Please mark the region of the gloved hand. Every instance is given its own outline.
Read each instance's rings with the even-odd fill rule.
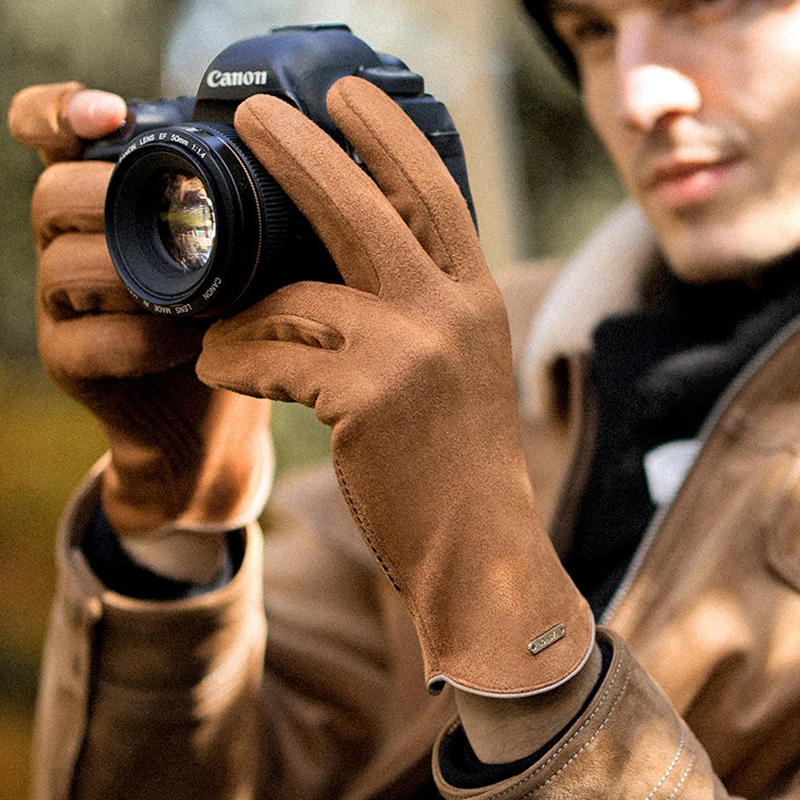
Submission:
[[[421,641],[428,685],[435,692],[445,681],[472,692],[496,696],[533,695],[557,686],[581,668],[594,644],[592,613],[559,563],[538,515],[520,443],[506,314],[500,294],[485,264],[467,207],[456,185],[429,143],[404,113],[377,88],[357,78],[343,78],[328,93],[329,112],[371,170],[377,184],[309,120],[281,100],[266,96],[251,97],[238,108],[235,126],[245,142],[290,195],[327,245],[348,285],[299,283],[285,287],[232,319],[217,322],[207,332],[196,370],[206,383],[255,396],[297,401],[314,408],[319,419],[332,427],[332,456],[341,489],[370,549],[406,603]]]
[[[110,461],[102,476],[102,502],[109,521],[134,554],[162,552],[162,556],[142,556],[141,560],[176,579],[210,579],[224,548],[223,536],[209,536],[244,525],[260,514],[271,478],[271,454],[268,433],[269,403],[202,385],[193,368],[204,332],[197,323],[147,314],[132,301],[115,272],[106,248],[103,226],[104,195],[113,165],[99,162],[52,162],[79,154],[81,145],[74,128],[101,134],[107,122],[90,119],[100,93],[81,92],[79,84],[31,87],[15,97],[8,116],[12,136],[38,150],[49,167],[40,177],[32,201],[32,225],[39,261],[37,300],[40,354],[44,367],[58,385],[93,411],[111,445]],[[114,96],[99,96],[107,112]],[[161,550],[140,546],[145,542],[162,542]]]

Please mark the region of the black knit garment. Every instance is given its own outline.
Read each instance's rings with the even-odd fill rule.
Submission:
[[[659,444],[695,437],[716,401],[747,362],[786,324],[800,312],[800,259],[793,259],[770,271],[758,286],[735,282],[697,286],[682,282],[662,267],[648,289],[645,306],[633,313],[607,318],[595,329],[591,371],[598,415],[595,449],[574,529],[573,547],[564,565],[599,618],[619,585],[655,511],[648,490],[643,463],[644,455]]]

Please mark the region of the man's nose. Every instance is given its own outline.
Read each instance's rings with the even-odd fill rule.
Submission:
[[[670,63],[668,43],[663,40],[669,35],[660,31],[655,21],[644,19],[634,19],[627,25],[620,25],[617,36],[617,60],[619,85],[618,94],[618,113],[625,123],[645,132],[651,131],[660,121],[676,115],[697,113],[701,104],[701,95],[696,82],[676,65]]]

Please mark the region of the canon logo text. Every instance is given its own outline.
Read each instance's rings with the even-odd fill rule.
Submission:
[[[206,79],[207,85],[212,88],[260,85],[265,85],[267,82],[267,70],[257,71],[252,71],[224,72],[215,69],[209,72]]]

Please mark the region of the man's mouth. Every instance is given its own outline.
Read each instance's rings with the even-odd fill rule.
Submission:
[[[673,210],[691,207],[707,201],[715,195],[740,165],[741,161],[737,157],[711,160],[694,160],[666,159],[655,165],[651,172],[646,187],[648,191],[661,205]]]

